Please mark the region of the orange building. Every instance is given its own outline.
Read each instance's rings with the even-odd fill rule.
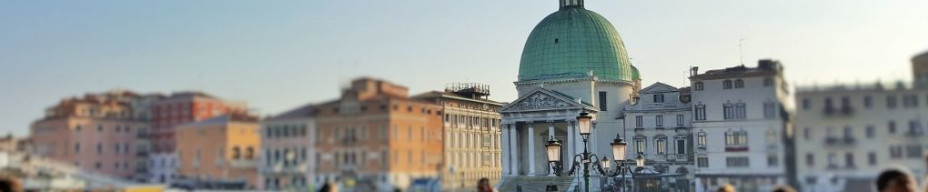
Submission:
[[[246,181],[247,188],[254,189],[257,178],[257,162],[260,146],[259,124],[257,122],[257,118],[244,115],[225,115],[201,121],[178,126],[176,130],[176,152],[178,160],[178,174],[185,178],[196,179],[203,181]]]
[[[381,191],[395,188],[407,188],[413,179],[422,178],[437,178],[442,161],[442,116],[441,106],[423,101],[410,99],[407,88],[384,81],[370,78],[355,79],[349,88],[343,90],[340,99],[317,105],[316,161],[317,183],[328,181],[337,182],[344,189],[351,191]]]
[[[160,183],[170,183],[173,177],[176,176],[175,172],[177,167],[176,163],[177,159],[174,153],[175,145],[175,130],[176,126],[212,118],[218,116],[229,114],[244,114],[247,109],[247,105],[242,102],[236,102],[226,101],[216,97],[200,92],[177,92],[164,99],[157,101],[151,105],[151,122],[152,128],[150,136],[152,146],[154,153],[149,156],[151,165],[149,182]]]

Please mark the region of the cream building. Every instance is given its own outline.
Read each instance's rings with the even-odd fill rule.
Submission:
[[[323,182],[315,178],[315,168],[316,162],[314,145],[316,137],[315,118],[316,108],[312,105],[305,105],[278,115],[264,119],[261,124],[261,159],[258,163],[259,181],[259,189],[266,190],[281,190],[312,191]]]
[[[712,191],[722,184],[732,184],[740,191],[771,191],[774,186],[787,183],[788,167],[791,163],[786,162],[789,146],[787,140],[791,122],[792,98],[789,87],[784,79],[782,66],[778,61],[761,60],[756,68],[740,66],[717,70],[712,70],[699,74],[697,69],[693,68],[691,78],[693,118],[692,128],[696,143],[696,152],[695,191]]]
[[[692,121],[689,88],[679,89],[663,83],[658,82],[641,90],[636,102],[625,107],[625,114],[624,137],[628,144],[627,154],[632,158],[636,158],[639,153],[645,158],[646,166],[659,174],[653,175],[660,184],[652,190],[671,191],[692,191],[693,172],[695,167],[694,152],[694,142],[691,121]],[[642,169],[637,172],[647,172]]]
[[[488,99],[490,91],[488,86],[479,84],[463,83],[449,85],[444,92],[438,91],[427,92],[414,97],[416,99],[431,101],[442,106],[444,113],[443,129],[444,135],[444,160],[441,179],[444,191],[475,191],[478,179],[487,178],[494,184],[499,182],[501,171],[500,159],[501,155],[500,142],[500,116],[498,112],[503,104]]]

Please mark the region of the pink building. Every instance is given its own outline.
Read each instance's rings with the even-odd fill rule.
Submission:
[[[144,132],[147,128],[147,124],[143,121],[135,118],[134,100],[144,97],[131,92],[121,91],[116,91],[99,94],[89,94],[81,98],[72,98],[63,100],[58,104],[47,109],[45,117],[33,123],[30,129],[30,137],[36,154],[60,161],[70,163],[88,171],[92,171],[120,178],[130,179],[140,169],[144,169],[146,164],[138,161],[139,156],[147,151],[146,147],[137,145],[145,138],[139,138],[139,132]]]

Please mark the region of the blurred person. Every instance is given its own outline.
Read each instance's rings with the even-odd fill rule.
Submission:
[[[490,184],[488,178],[482,178],[478,180],[477,188],[477,192],[496,192],[496,191]]]
[[[17,179],[14,178],[9,176],[0,176],[0,192],[19,192],[23,191],[22,187]]]
[[[882,192],[916,192],[916,184],[913,177],[909,174],[901,170],[895,169],[891,169],[883,172],[877,177],[876,181],[877,191]]]
[[[795,192],[797,191],[793,188],[787,185],[781,185],[774,188],[773,192]]]
[[[730,184],[724,184],[716,191],[719,192],[735,192],[735,188]]]
[[[323,186],[320,188],[319,192],[337,192],[337,186],[333,183],[329,181],[326,181]]]

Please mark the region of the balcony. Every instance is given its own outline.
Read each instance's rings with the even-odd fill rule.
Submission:
[[[141,139],[145,139],[149,138],[150,134],[146,131],[141,131],[136,133],[136,137]]]
[[[852,137],[846,137],[842,138],[834,137],[828,137],[827,139],[826,137],[824,144],[830,146],[834,146],[851,145],[856,144],[856,139]]]
[[[639,132],[644,131],[644,128],[634,128],[634,132],[637,132],[635,133]]]
[[[746,145],[729,145],[725,147],[725,152],[745,152],[749,151],[749,147]]]
[[[136,157],[145,157],[149,156],[150,152],[148,151],[137,151],[136,153]]]
[[[703,145],[701,146],[697,146],[696,148],[697,152],[705,152],[707,151],[707,147]]]
[[[905,136],[912,137],[920,137],[925,135],[925,133],[922,129],[914,128],[910,128],[907,132],[906,130]]]
[[[229,166],[233,168],[252,168],[257,166],[258,162],[255,160],[231,160],[227,162],[229,162]]]
[[[849,116],[853,114],[854,110],[852,107],[848,106],[843,106],[840,108],[826,107],[823,112],[825,116]]]

